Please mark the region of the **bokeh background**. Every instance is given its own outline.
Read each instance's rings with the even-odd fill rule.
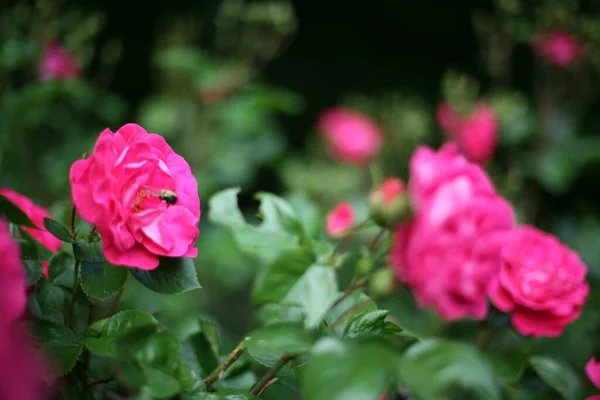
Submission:
[[[68,175],[71,163],[91,149],[99,133],[107,126],[113,130],[130,121],[164,136],[175,150],[188,160],[198,180],[203,214],[197,266],[203,290],[171,298],[149,292],[130,278],[120,308],[138,306],[151,311],[183,339],[197,328],[198,312],[221,326],[223,347],[232,347],[261,317],[253,312],[248,298],[258,262],[238,250],[229,234],[207,222],[207,199],[220,188],[241,186],[240,201],[250,220],[256,219],[256,191],[274,191],[310,208],[316,225],[322,224],[324,213],[341,200],[350,200],[364,217],[371,170],[336,162],[328,157],[315,123],[322,111],[341,104],[369,115],[383,127],[385,145],[378,161],[379,174],[406,178],[409,155],[422,142],[436,147],[446,139],[435,120],[435,108],[441,101],[486,99],[500,120],[500,143],[493,159],[485,165],[501,192],[514,203],[521,222],[532,223],[553,233],[579,251],[588,265],[593,288],[600,278],[600,193],[597,189],[600,170],[600,97],[597,91],[600,62],[600,1],[545,0],[451,1],[244,1],[226,0],[165,2],[35,0],[2,2],[0,48],[0,184],[27,195],[48,208],[56,218],[66,222],[71,205]],[[588,357],[600,351],[597,339],[600,323],[595,290],[581,319],[544,350],[570,363],[580,373]],[[557,28],[568,29],[586,45],[586,60],[571,69],[552,68],[536,57],[530,44],[537,32]],[[443,332],[460,337],[467,330],[462,324],[445,325],[432,313],[417,311],[408,293],[402,291],[384,304],[406,327],[425,336]],[[47,40],[58,42],[81,62],[81,73],[74,79],[41,80],[39,72]],[[295,392],[283,386],[264,395],[273,399]],[[241,375],[240,380],[255,378]]]

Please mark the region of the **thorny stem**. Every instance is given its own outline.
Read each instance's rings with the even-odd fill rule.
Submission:
[[[387,231],[386,229],[381,229],[375,237],[371,243],[369,247],[369,250],[371,253],[375,251],[380,240],[383,238]]]
[[[123,288],[121,288],[114,297],[114,299],[111,306],[106,312],[104,315],[104,318],[107,318],[113,315],[116,310],[118,303],[123,292]]]
[[[73,286],[70,305],[68,319],[68,323],[70,328],[75,331],[73,322],[73,318],[76,298],[79,286],[79,273],[80,261],[77,255],[75,257],[74,273]]]
[[[367,281],[363,281],[365,280],[359,282],[359,279],[356,275],[352,280],[349,285],[344,291],[341,296],[336,299],[332,305],[331,304],[330,310],[337,306],[353,293],[356,290],[364,287],[367,285]]]
[[[204,381],[208,390],[212,384],[219,379],[221,374],[231,365],[244,353],[247,348],[247,342],[249,338],[244,338],[234,349],[226,358],[220,365],[215,368]]]
[[[356,226],[348,231],[338,242],[334,249],[330,259],[332,262],[336,254],[340,251],[344,244],[354,237],[356,234],[367,227],[368,227],[370,221],[367,220]]]
[[[71,232],[72,237],[75,239],[77,234],[76,235],[75,227],[76,211],[76,207],[73,203],[73,206],[71,212],[70,224]]]
[[[279,370],[292,360],[298,356],[294,353],[293,355],[283,356],[279,358],[275,365],[273,365],[265,375],[258,381],[253,385],[249,393],[254,396],[259,395],[273,379]]]
[[[127,398],[120,395],[110,390],[102,385],[99,384],[95,386],[95,390],[96,389],[104,394],[109,398],[112,400],[127,400]]]

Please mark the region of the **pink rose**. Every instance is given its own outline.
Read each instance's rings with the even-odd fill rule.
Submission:
[[[155,269],[159,263],[159,256],[180,257],[197,257],[197,250],[194,246],[199,234],[200,203],[196,181],[187,162],[180,156],[176,154],[161,136],[147,133],[140,125],[126,124],[114,133],[107,129],[101,133],[91,156],[86,159],[76,161],[71,168],[70,175],[73,200],[82,218],[95,225],[102,238],[102,247],[105,258],[112,264],[135,267],[147,270]],[[162,190],[173,191],[176,196],[176,204],[169,205],[158,197]]]
[[[512,313],[512,325],[522,334],[537,337],[554,337],[560,335],[565,327],[579,317],[589,291],[589,286],[585,279],[587,268],[576,253],[565,246],[555,237],[530,226],[522,226],[510,235],[502,250],[500,273],[494,283],[491,298],[495,306],[502,311]]]
[[[447,133],[451,137],[456,136],[460,122],[460,116],[449,102],[444,102],[439,104],[436,110],[436,119],[441,129]]]
[[[51,234],[45,229],[43,222],[44,218],[53,218],[48,211],[42,207],[35,204],[27,197],[11,190],[7,188],[0,188],[0,195],[4,196],[22,210],[38,229],[23,227],[21,228],[24,230],[40,243],[53,253],[58,252],[63,242]],[[44,276],[48,278],[48,261],[43,261],[44,269]]]
[[[441,186],[452,180],[458,179],[464,182],[465,192],[462,196],[468,198],[475,192],[491,194],[495,192],[493,185],[485,171],[479,166],[470,162],[460,154],[458,145],[453,142],[447,142],[437,152],[425,146],[419,146],[413,154],[410,161],[410,171],[409,190],[414,203],[417,207],[425,200],[438,190]]]
[[[45,51],[43,59],[40,66],[40,78],[42,81],[55,80],[65,80],[75,78],[79,76],[81,71],[81,68],[78,60],[64,48],[60,44],[53,42],[48,42],[45,46]]]
[[[473,114],[462,120],[458,127],[457,140],[462,152],[469,159],[476,162],[484,162],[490,159],[494,153],[498,139],[498,124],[496,116],[492,108],[484,103],[480,102],[475,108]]]
[[[24,269],[21,263],[19,245],[10,237],[8,225],[4,220],[0,220],[0,268],[0,399],[38,400],[43,398],[41,389],[42,377],[39,363],[29,345],[25,340],[24,335],[18,324],[25,309],[26,301],[25,286],[26,282]]]
[[[351,110],[340,108],[333,108],[322,114],[318,121],[318,127],[324,134],[331,156],[338,160],[358,165],[362,165],[367,163],[376,156],[380,149],[382,144],[383,136],[377,123],[366,116]]]
[[[420,307],[432,307],[446,320],[455,320],[470,316],[481,320],[487,313],[487,298],[492,280],[498,272],[500,250],[504,239],[514,226],[514,216],[510,204],[496,193],[486,174],[478,165],[468,162],[458,153],[455,144],[446,144],[437,153],[426,147],[418,148],[410,162],[410,188],[415,206],[415,219],[409,223],[396,226],[390,260],[399,278],[412,290]]]
[[[326,220],[326,229],[329,236],[334,237],[338,237],[342,236],[352,227],[354,220],[354,210],[350,203],[346,202],[340,202],[333,210],[328,213]]]
[[[539,35],[534,39],[533,46],[534,50],[538,55],[554,65],[563,68],[567,68],[571,66],[584,55],[584,50],[582,45],[578,38],[566,31],[556,30],[557,31],[546,32]]]

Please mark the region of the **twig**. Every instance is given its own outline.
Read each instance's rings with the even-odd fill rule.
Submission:
[[[108,378],[96,380],[88,379],[88,385],[93,387],[94,386],[104,384],[112,381],[116,379],[114,377],[110,377]]]
[[[334,249],[330,259],[332,262],[336,254],[340,251],[344,244],[354,237],[358,232],[367,227],[370,221],[368,220],[358,225],[351,229],[339,240]]]
[[[99,385],[94,386],[95,388],[96,389],[104,394],[108,397],[113,400],[127,400],[127,398],[122,396],[103,386],[98,384]]]
[[[111,306],[105,313],[103,318],[108,318],[108,317],[113,315],[116,310],[118,303],[123,292],[123,288],[121,288],[117,293],[115,296]]]
[[[69,309],[68,322],[69,327],[74,331],[75,331],[73,322],[73,318],[76,299],[76,296],[78,292],[79,284],[79,270],[80,262],[77,256],[75,257],[74,274],[74,280],[72,292],[70,305]]]
[[[74,240],[76,238],[77,234],[75,230],[75,226],[76,212],[76,207],[74,203],[71,211],[70,226],[71,230],[71,234]]]
[[[204,381],[204,382],[209,390],[211,384],[218,380],[221,374],[238,359],[243,354],[247,347],[248,338],[241,341],[219,366],[214,369]]]
[[[371,253],[377,248],[376,246],[381,239],[385,234],[388,231],[384,229],[381,229],[371,243],[369,247],[369,252],[371,252]]]
[[[249,393],[254,396],[256,396],[262,392],[269,384],[273,383],[272,381],[275,376],[279,370],[292,360],[298,356],[294,353],[293,355],[285,356],[280,357],[276,364],[272,366],[262,378],[253,385]]]
[[[367,281],[359,282],[357,277],[354,277],[348,287],[347,287],[339,298],[335,300],[333,304],[331,305],[330,310],[334,308],[342,302],[348,297],[356,290],[367,286]]]

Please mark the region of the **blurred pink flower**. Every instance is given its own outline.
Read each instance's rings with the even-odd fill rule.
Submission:
[[[586,374],[589,379],[596,387],[600,389],[600,362],[597,362],[595,356],[587,362],[585,366],[585,370]]]
[[[398,225],[395,229],[390,261],[398,276],[412,291],[420,307],[433,307],[443,319],[454,320],[469,317],[483,319],[488,313],[487,298],[492,280],[498,272],[498,259],[503,240],[514,226],[514,217],[510,203],[496,194],[491,182],[481,167],[468,161],[459,153],[456,144],[448,143],[436,152],[422,145],[411,157],[409,189],[415,206],[415,219],[409,223]]]
[[[328,213],[326,220],[326,226],[327,234],[332,237],[336,237],[343,236],[352,226],[354,222],[354,210],[350,203],[346,202],[340,202],[333,210]]]
[[[383,183],[372,191],[371,195],[380,195],[384,203],[392,203],[400,196],[405,193],[405,186],[404,182],[400,179],[396,178],[387,178]]]
[[[381,147],[383,139],[383,135],[377,123],[366,116],[352,110],[340,108],[333,108],[323,113],[319,119],[317,124],[319,129],[324,134],[331,156],[338,160],[358,165],[362,165],[367,163],[376,156]]]
[[[25,309],[26,300],[25,289],[26,280],[23,267],[21,263],[19,245],[10,237],[8,225],[4,220],[0,220],[0,257],[2,261],[0,268],[0,399],[38,400],[43,398],[41,365],[35,355],[30,345],[26,342],[24,334],[18,325]]]
[[[494,153],[498,139],[498,122],[494,110],[487,104],[481,102],[476,105],[473,114],[462,120],[459,126],[457,140],[463,154],[469,159],[476,162],[484,162],[490,159]]]
[[[24,212],[38,229],[23,227],[21,228],[24,230],[49,250],[53,253],[58,252],[62,244],[61,240],[60,240],[48,232],[45,228],[43,222],[44,218],[52,218],[49,212],[44,208],[33,203],[29,198],[10,189],[6,188],[0,188],[0,194],[12,202]],[[44,276],[48,278],[48,261],[43,261],[44,269]]]
[[[75,57],[59,44],[55,42],[48,42],[45,46],[45,51],[43,59],[40,65],[40,78],[42,81],[55,80],[66,80],[78,77],[80,75],[81,69],[79,62]]]
[[[450,137],[455,137],[457,134],[459,125],[461,121],[459,115],[451,104],[447,102],[444,102],[439,104],[436,110],[436,119],[441,129],[445,131]]]
[[[70,173],[73,199],[82,218],[94,224],[102,237],[103,254],[110,263],[150,270],[158,266],[159,256],[180,257],[196,257],[198,251],[194,246],[199,235],[200,203],[196,181],[187,162],[180,156],[176,154],[160,135],[147,133],[140,125],[126,124],[114,133],[107,129],[102,132],[90,157],[77,161],[72,165]],[[174,191],[177,197],[176,204],[169,205],[159,197],[160,190]]]
[[[447,103],[440,104],[436,112],[437,119],[440,126],[450,139],[457,142],[462,152],[469,160],[477,162],[484,162],[491,158],[494,153],[498,139],[498,123],[495,112],[489,105],[480,100],[476,105],[472,113],[465,115],[458,114],[451,104]]]
[[[589,291],[589,286],[585,279],[587,268],[576,253],[565,246],[555,237],[530,226],[522,226],[510,235],[502,250],[500,273],[494,283],[491,293],[491,299],[495,306],[502,311],[512,313],[512,323],[516,330],[522,334],[537,337],[552,337],[559,336],[567,325],[579,317]]]
[[[533,47],[538,56],[559,67],[564,68],[570,67],[584,55],[583,45],[577,37],[568,32],[560,30],[553,31],[542,33],[535,38],[533,42]]]

